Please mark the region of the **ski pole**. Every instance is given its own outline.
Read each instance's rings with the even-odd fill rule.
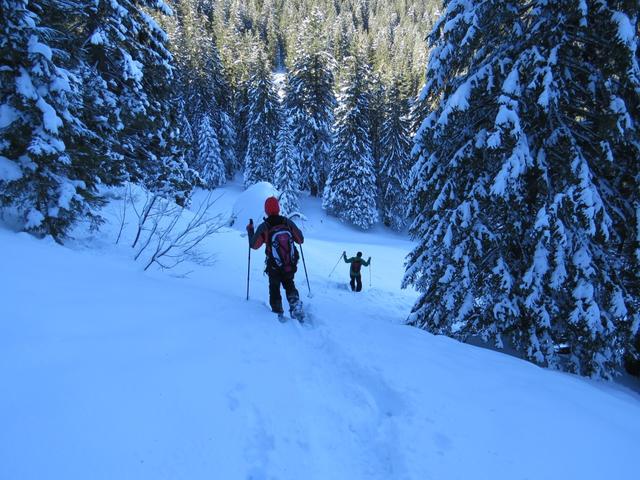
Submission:
[[[249,245],[248,256],[248,261],[247,280],[247,286],[246,299],[248,302],[249,298],[249,293],[250,273],[250,260],[251,254],[250,256],[251,248]]]
[[[306,280],[308,287],[308,292],[309,292],[308,296],[311,296],[311,293],[309,280],[307,271],[306,264],[302,247],[301,243],[300,246],[300,250],[304,268]]]
[[[248,242],[249,241],[248,255],[248,259],[247,280],[247,288],[246,299],[248,302],[249,298],[249,294],[250,276],[250,268],[251,248],[251,238],[249,234]],[[250,219],[250,225],[253,225],[253,221],[254,220]]]
[[[369,285],[370,289],[372,285],[371,279],[372,275],[371,268],[371,260],[369,264],[369,268],[370,276],[369,274],[370,280]]]
[[[329,275],[329,279],[331,276],[334,272],[341,260],[343,255],[341,254],[338,260],[338,261],[335,265],[331,271]]]

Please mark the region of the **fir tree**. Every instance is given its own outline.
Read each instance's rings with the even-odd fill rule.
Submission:
[[[172,56],[168,49],[169,37],[148,11],[163,15],[171,15],[172,11],[162,0],[118,0],[87,5],[83,13],[86,17],[83,42],[86,46],[85,53],[87,63],[95,66],[97,72],[104,81],[116,102],[112,109],[116,114],[117,141],[113,143],[118,153],[124,160],[124,165],[130,180],[143,183],[150,189],[167,187],[168,165],[160,164],[161,159],[175,154],[175,146],[167,141],[174,136],[173,125],[179,112],[172,88]],[[188,171],[172,171],[171,177],[189,177]]]
[[[189,166],[195,167],[197,163],[197,146],[196,137],[194,134],[193,128],[189,119],[184,105],[184,101],[180,101],[178,108],[178,119],[177,126],[180,137],[185,146],[184,151],[184,156]]]
[[[212,124],[215,129],[219,143],[221,159],[225,167],[226,176],[230,179],[238,169],[236,158],[236,136],[232,118],[233,107],[232,92],[223,63],[214,40],[210,39],[207,51],[203,52],[206,59],[203,72],[202,82],[203,86],[200,90],[199,95],[205,102],[206,108],[204,113],[208,112],[212,117]]]
[[[333,69],[334,61],[325,48],[322,31],[322,13],[317,9],[313,9],[311,16],[303,21],[301,37],[298,42],[298,52],[289,79],[290,90],[288,107],[292,118],[292,137],[300,163],[303,184],[315,197],[322,192],[329,166],[332,138],[331,130],[333,121],[333,110],[335,106]]]
[[[206,187],[210,189],[213,189],[225,183],[226,178],[225,171],[225,167],[222,158],[216,131],[212,124],[209,115],[204,114],[200,122],[198,133],[198,149],[197,153],[198,157],[197,163],[200,176]]]
[[[248,122],[249,104],[248,81],[239,83],[234,93],[234,97],[233,101],[235,114],[233,118],[233,123],[236,134],[235,152],[236,160],[241,162],[242,168],[245,169],[245,162],[248,144]]]
[[[185,206],[189,204],[193,187],[200,185],[201,181],[197,172],[188,165],[184,154],[186,147],[180,135],[180,130],[176,123],[178,118],[174,113],[177,108],[173,101],[164,107],[170,113],[162,122],[155,135],[151,136],[147,144],[148,149],[145,156],[146,163],[142,172],[141,183],[150,190],[166,198],[174,201],[181,206]]]
[[[284,215],[289,215],[299,211],[298,201],[299,167],[292,144],[291,133],[291,127],[287,118],[283,117],[278,137],[276,156],[275,185],[280,193],[280,201],[281,209]]]
[[[359,56],[346,59],[346,69],[341,85],[336,111],[335,138],[331,168],[323,196],[323,207],[343,220],[366,230],[379,220],[376,206],[376,178],[371,151],[369,116],[370,94],[368,89],[369,67]]]
[[[415,138],[426,117],[427,117],[430,111],[430,106],[423,94],[424,90],[414,98],[410,106],[409,119],[410,137]]]
[[[333,51],[334,58],[337,62],[342,63],[344,59],[350,55],[351,45],[353,41],[354,33],[353,16],[346,14],[340,14],[334,26]]]
[[[432,331],[463,339],[474,334],[501,347],[506,342],[534,362],[587,375],[607,377],[614,373],[638,328],[637,294],[624,274],[632,263],[630,246],[637,226],[632,204],[638,201],[638,190],[624,191],[625,178],[638,180],[639,137],[638,133],[640,78],[637,59],[637,12],[628,3],[611,1],[559,2],[533,1],[525,11],[514,2],[451,1],[445,3],[445,12],[431,35],[432,48],[423,97],[431,108],[415,140],[418,156],[412,193],[413,237],[421,242],[410,256],[404,284],[414,284],[423,294],[413,310],[411,322]],[[564,361],[554,347],[562,339],[571,345],[571,355]]]
[[[406,201],[408,192],[409,163],[411,148],[411,142],[409,134],[409,104],[398,79],[394,78],[387,93],[385,118],[381,130],[381,150],[380,169],[378,173],[379,184],[381,188],[381,200],[382,222],[395,230],[401,230],[405,227],[407,219]]]
[[[249,86],[249,66],[243,61],[238,61],[239,57],[243,59],[251,58],[255,55],[256,43],[251,39],[247,40],[240,37],[234,29],[225,36],[221,50],[227,69],[230,85],[230,96],[231,106],[229,115],[232,125],[234,134],[235,154],[234,162],[236,171],[244,169],[244,162],[248,143],[247,120],[249,104],[248,90]]]
[[[370,126],[370,136],[372,152],[372,156],[375,170],[379,172],[382,168],[381,162],[382,158],[382,131],[385,114],[385,99],[387,98],[386,87],[378,74],[372,74],[370,84],[371,100],[369,112],[370,118],[369,122]],[[378,179],[378,190],[381,191],[382,184],[380,184],[380,179]]]
[[[56,64],[56,54],[44,41],[47,36],[39,18],[33,11],[42,11],[42,5],[24,0],[2,0],[0,11],[0,23],[4,26],[0,38],[0,58],[3,66],[0,70],[0,196],[0,204],[13,206],[23,217],[25,230],[44,235],[51,234],[58,242],[63,239],[74,222],[79,218],[87,217],[96,219],[91,210],[99,201],[95,188],[100,181],[97,168],[89,162],[93,157],[91,149],[96,137],[80,120],[81,94],[78,78]]]
[[[217,119],[218,117],[217,128],[221,152],[221,156],[222,162],[225,168],[226,177],[230,180],[240,168],[236,155],[236,140],[237,138],[235,126],[232,118],[226,111],[221,109],[218,113]]]
[[[78,139],[83,143],[85,148],[90,146],[92,159],[86,159],[83,170],[87,175],[100,178],[105,185],[120,185],[126,177],[126,167],[125,158],[121,151],[119,144],[119,133],[123,126],[119,119],[117,94],[109,89],[107,82],[102,78],[94,66],[81,59],[79,63],[74,69],[74,74],[80,80],[81,100],[82,109],[78,112],[83,122],[93,132],[94,138],[90,143],[86,139]]]
[[[260,181],[273,182],[276,147],[279,123],[278,100],[277,95],[268,66],[263,56],[259,56],[254,63],[254,70],[251,77],[249,92],[249,99],[247,125],[248,133],[248,143],[245,161],[244,183],[246,187]]]
[[[199,123],[203,115],[207,115],[216,131],[222,157],[228,178],[232,177],[239,167],[236,157],[236,144],[235,128],[233,124],[233,92],[229,80],[229,76],[221,58],[218,46],[210,25],[211,18],[207,16],[206,9],[196,1],[188,0],[176,5],[176,19],[170,30],[177,66],[176,83],[189,107],[186,111],[187,121],[194,124]],[[195,135],[192,142],[193,150],[197,150]]]

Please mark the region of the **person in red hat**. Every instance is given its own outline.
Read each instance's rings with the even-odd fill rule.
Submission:
[[[302,321],[304,317],[302,306],[294,281],[299,255],[295,244],[301,244],[305,241],[303,234],[293,221],[281,215],[279,203],[277,197],[268,197],[265,202],[265,212],[267,216],[255,231],[252,218],[246,228],[248,235],[250,248],[258,250],[264,243],[266,256],[266,267],[265,271],[269,277],[269,293],[271,310],[282,319],[284,314],[280,286],[284,287],[292,318]]]

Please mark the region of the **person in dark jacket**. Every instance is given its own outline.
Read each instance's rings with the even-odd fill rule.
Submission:
[[[284,312],[280,290],[281,284],[284,289],[292,317],[302,321],[304,315],[298,291],[295,286],[294,277],[297,270],[298,254],[295,244],[301,244],[305,241],[303,234],[293,221],[280,215],[280,207],[276,197],[268,197],[265,202],[265,212],[267,216],[255,231],[252,219],[247,227],[250,248],[258,250],[264,243],[266,258],[266,272],[269,278],[269,292],[270,304],[272,311],[282,317]]]
[[[357,252],[356,257],[346,258],[346,252],[343,252],[343,258],[345,262],[350,264],[350,285],[352,291],[360,292],[362,290],[361,269],[362,266],[370,266],[371,256],[366,261],[362,259],[362,252]]]

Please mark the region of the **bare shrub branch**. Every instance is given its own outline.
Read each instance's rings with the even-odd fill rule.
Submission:
[[[198,249],[202,242],[226,225],[221,215],[211,216],[211,209],[221,195],[214,197],[210,191],[203,203],[193,212],[153,193],[145,192],[145,201],[142,209],[138,209],[133,195],[129,194],[128,201],[132,206],[137,219],[137,231],[131,247],[136,249],[134,257],[136,261],[144,258],[144,271],[148,270],[154,264],[163,270],[172,269],[181,264],[188,261],[201,265],[211,266],[215,256]],[[118,236],[119,241],[123,226],[122,225]]]

